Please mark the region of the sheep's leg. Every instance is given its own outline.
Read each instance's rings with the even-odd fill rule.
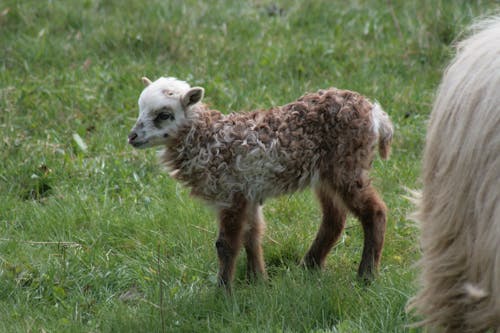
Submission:
[[[267,274],[265,268],[261,243],[261,238],[265,228],[265,223],[260,205],[256,204],[250,204],[247,209],[246,214],[246,228],[244,235],[244,244],[247,256],[247,276],[248,280],[254,280],[258,278],[267,279]]]
[[[365,280],[369,280],[373,279],[375,273],[378,268],[380,262],[381,254],[384,242],[386,223],[386,213],[387,209],[384,203],[377,193],[375,189],[369,184],[369,180],[365,179],[360,179],[357,183],[358,186],[353,186],[342,194],[343,201],[348,207],[358,218],[362,225],[364,233],[364,243],[362,256],[358,271],[358,276]]]
[[[318,188],[317,194],[321,207],[323,215],[321,224],[315,239],[303,260],[303,264],[308,268],[322,268],[324,264],[327,255],[341,234],[344,228],[346,219],[346,210],[341,202],[330,195],[324,190]]]
[[[242,244],[242,232],[244,221],[246,204],[247,204],[245,199],[239,198],[241,199],[236,200],[231,207],[222,209],[219,212],[219,233],[218,238],[215,244],[216,246],[219,262],[219,273],[218,277],[219,285],[224,286],[229,290],[231,281],[233,277],[236,259]]]

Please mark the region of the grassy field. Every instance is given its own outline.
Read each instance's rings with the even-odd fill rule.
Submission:
[[[413,208],[404,197],[405,187],[418,188],[419,163],[425,135],[425,124],[443,68],[451,55],[453,41],[474,18],[498,10],[499,1],[433,0],[411,1],[370,0],[362,1],[278,1],[110,0],[26,1],[2,0],[0,8],[0,332],[403,332],[418,332],[404,326],[415,319],[405,313],[403,306],[416,289],[414,263],[419,257],[417,228],[406,218]],[[145,75],[153,79],[163,75],[175,76],[206,88],[205,101],[225,112],[267,107],[292,101],[307,91],[333,86],[355,90],[379,101],[392,118],[396,131],[391,160],[375,160],[373,178],[390,210],[383,259],[378,279],[367,287],[357,281],[355,272],[361,255],[362,231],[357,220],[351,218],[341,240],[330,255],[324,272],[308,272],[296,266],[313,239],[319,220],[318,207],[309,191],[268,201],[265,211],[268,227],[263,247],[271,281],[250,286],[245,280],[244,253],[240,257],[233,295],[226,295],[216,288],[217,261],[214,247],[217,225],[212,211],[190,197],[187,190],[176,184],[158,166],[154,150],[136,151],[126,144],[126,137],[136,118],[138,96],[143,87],[139,79]]]

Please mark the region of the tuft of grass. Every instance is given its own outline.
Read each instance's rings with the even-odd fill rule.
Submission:
[[[467,1],[425,0],[414,2],[372,0],[344,1],[209,1],[151,0],[146,3],[129,0],[1,1],[0,7],[0,211],[0,332],[44,331],[49,332],[183,332],[187,331],[310,332],[415,332],[405,326],[413,320],[404,311],[404,305],[415,289],[413,264],[419,256],[417,228],[406,218],[412,207],[404,198],[405,188],[419,187],[420,158],[425,136],[425,124],[442,71],[453,52],[453,42],[473,19],[499,10],[497,0]],[[190,198],[188,190],[172,182],[156,163],[155,151],[136,151],[126,145],[126,136],[135,119],[137,98],[141,90],[140,76],[172,75],[206,88],[206,102],[226,113],[284,104],[307,92],[330,86],[356,90],[380,102],[391,117],[396,129],[391,160],[374,162],[373,178],[390,210],[380,277],[369,287],[357,282],[355,275],[362,248],[362,231],[357,221],[351,218],[339,244],[334,247],[323,272],[306,272],[296,266],[314,237],[320,216],[312,193],[306,192],[268,201],[265,211],[268,227],[264,243],[265,257],[271,277],[269,282],[250,285],[245,281],[243,253],[239,259],[234,292],[230,297],[216,288],[217,261],[213,244],[218,230],[213,213],[201,203]]]

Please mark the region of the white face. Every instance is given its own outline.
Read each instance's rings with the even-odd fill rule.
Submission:
[[[128,142],[136,148],[146,148],[164,144],[167,142],[168,137],[174,135],[176,131],[186,119],[186,112],[190,106],[199,101],[203,95],[203,88],[192,88],[186,83],[173,78],[161,78],[152,83],[147,79],[148,86],[144,89],[139,98],[139,116],[128,137]]]

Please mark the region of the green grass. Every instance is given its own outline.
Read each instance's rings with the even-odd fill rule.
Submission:
[[[451,43],[474,18],[498,10],[498,1],[384,1],[380,0],[352,1],[236,1],[118,0],[23,1],[4,0],[0,4],[0,332],[185,332],[218,331],[239,332],[417,332],[404,327],[414,319],[403,312],[406,301],[416,291],[414,264],[418,257],[418,229],[406,219],[412,208],[404,198],[404,187],[418,188],[419,162],[425,135],[425,124],[442,71],[452,53]],[[268,284],[247,285],[244,276],[244,253],[240,257],[233,295],[226,295],[216,288],[217,261],[214,246],[217,225],[213,213],[160,170],[153,150],[135,152],[125,141],[137,113],[136,101],[142,88],[139,78],[145,74],[153,79],[163,75],[175,76],[206,88],[206,102],[225,112],[263,108],[292,101],[305,92],[333,86],[355,90],[379,101],[392,117],[396,130],[391,161],[375,160],[373,178],[390,210],[384,254],[379,277],[370,287],[357,282],[355,274],[361,253],[362,233],[358,222],[351,218],[341,241],[334,249],[323,272],[306,272],[296,266],[315,234],[319,219],[318,207],[309,191],[268,201],[265,212],[268,228],[264,243],[265,257],[271,278]],[[77,135],[85,142],[86,150],[78,144]]]

